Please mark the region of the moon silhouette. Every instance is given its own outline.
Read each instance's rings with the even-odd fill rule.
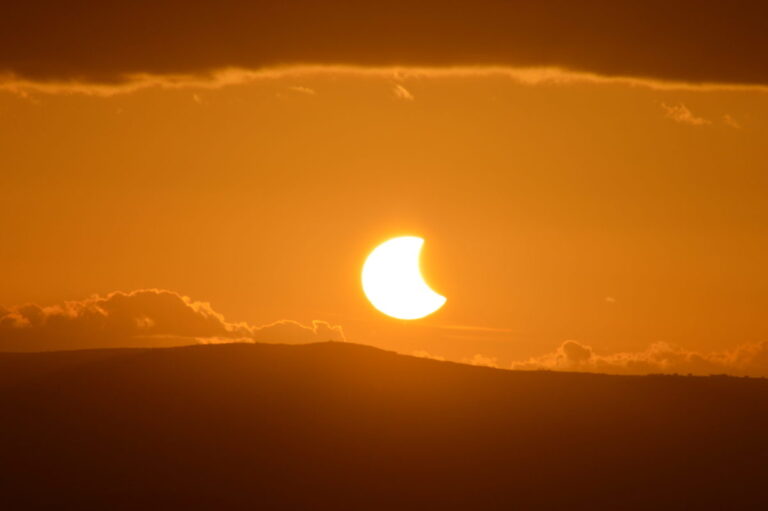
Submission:
[[[362,268],[362,285],[365,295],[374,307],[386,315],[400,319],[409,320],[422,318],[440,309],[446,301],[445,297],[433,291],[425,281],[420,270],[419,259],[424,240],[415,236],[404,236],[391,239],[376,247],[367,258]]]

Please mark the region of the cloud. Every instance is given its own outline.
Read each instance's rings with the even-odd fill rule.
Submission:
[[[172,346],[198,343],[243,342],[307,343],[332,340],[344,341],[343,329],[323,321],[314,321],[310,327],[294,321],[285,320],[258,327],[242,323],[228,322],[207,303],[196,301],[171,291],[151,289],[126,293],[115,292],[103,297],[98,296],[47,307],[31,304],[10,308],[0,308],[0,351],[42,351],[47,350],[142,346]]]
[[[311,95],[315,95],[318,93],[313,89],[308,87],[302,86],[292,86],[288,89],[299,94]]]
[[[499,367],[497,358],[493,357],[489,357],[481,354],[475,354],[473,357],[462,360],[462,363],[478,366],[497,368]]]
[[[687,124],[695,126],[711,125],[711,121],[694,115],[685,105],[681,103],[676,105],[667,105],[665,102],[661,105],[665,112],[666,117],[671,119],[678,123]]]
[[[572,84],[617,85],[668,91],[739,91],[768,92],[768,85],[709,83],[694,83],[623,76],[608,76],[553,67],[513,67],[491,66],[413,67],[391,66],[387,67],[323,65],[298,65],[254,70],[234,67],[214,70],[203,74],[172,74],[156,75],[145,73],[131,73],[122,76],[122,81],[105,83],[56,79],[41,81],[18,76],[0,74],[0,91],[6,91],[30,101],[38,101],[31,94],[79,94],[91,96],[108,97],[153,88],[172,90],[184,89],[209,90],[261,81],[285,79],[332,78],[348,77],[353,78],[379,78],[384,80],[417,78],[422,79],[479,79],[492,77],[504,78],[523,85],[534,86],[540,85],[561,86]]]
[[[404,100],[407,100],[411,101],[415,99],[411,92],[406,89],[405,87],[400,84],[395,84],[393,87],[393,92],[396,98]]]
[[[740,129],[742,128],[741,123],[738,122],[735,118],[728,114],[723,115],[723,122],[728,126],[735,129]]]
[[[444,357],[433,354],[424,350],[416,350],[411,353],[412,356],[422,358],[430,359],[440,361],[445,361],[446,359]]]
[[[768,376],[768,342],[745,344],[728,351],[705,353],[688,350],[665,343],[655,343],[642,352],[625,352],[602,355],[595,353],[592,347],[570,340],[560,345],[554,352],[512,364],[512,369],[525,370],[555,370],[620,374],[633,374],[670,373],[703,375],[716,374],[727,374],[745,376]]]
[[[480,354],[476,354],[473,356],[468,358],[464,358],[460,360],[461,363],[466,364],[486,367],[499,368],[498,359],[494,357],[490,357]],[[446,358],[429,352],[424,350],[416,350],[411,352],[411,355],[415,357],[423,358],[440,361],[446,361]]]
[[[250,338],[256,342],[289,343],[289,344],[318,342],[320,340],[329,340],[342,341],[345,339],[342,327],[337,325],[332,325],[324,321],[314,320],[311,326],[305,326],[298,322],[291,320],[282,320],[260,327],[252,328]]]
[[[434,67],[477,66],[554,67],[609,76],[627,76],[696,83],[768,84],[768,67],[762,65],[764,50],[768,45],[768,31],[764,30],[764,3],[759,0],[738,0],[731,3],[653,0],[638,2],[543,0],[535,2],[501,2],[497,0],[465,0],[457,2],[392,0],[383,8],[380,4],[353,0],[262,0],[224,0],[216,2],[124,0],[87,1],[27,0],[5,10],[0,20],[0,74],[37,82],[117,83],[136,75],[203,75],[226,68],[257,70],[295,65],[342,65],[372,67]]]

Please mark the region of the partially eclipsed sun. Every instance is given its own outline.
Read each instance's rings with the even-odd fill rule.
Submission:
[[[424,239],[413,236],[404,236],[388,240],[374,249],[365,261],[362,271],[362,285],[365,294],[374,307],[384,314],[400,319],[410,320],[424,317],[438,310],[446,302],[446,298],[432,290],[421,275],[419,264],[420,254]]]

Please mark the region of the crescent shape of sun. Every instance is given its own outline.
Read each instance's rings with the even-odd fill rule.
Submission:
[[[376,309],[385,314],[399,319],[410,320],[422,318],[440,309],[446,301],[445,297],[433,291],[425,281],[421,273],[419,263],[420,255],[424,240],[414,236],[404,236],[391,239],[376,247],[367,258],[362,268],[362,284],[365,295]]]

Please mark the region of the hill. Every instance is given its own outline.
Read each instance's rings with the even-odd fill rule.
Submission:
[[[160,349],[131,349],[0,355],[0,461],[0,509],[105,509],[766,509],[768,472],[768,380],[728,377],[632,376],[506,371],[414,358],[349,343],[326,343],[301,346],[236,344]]]

